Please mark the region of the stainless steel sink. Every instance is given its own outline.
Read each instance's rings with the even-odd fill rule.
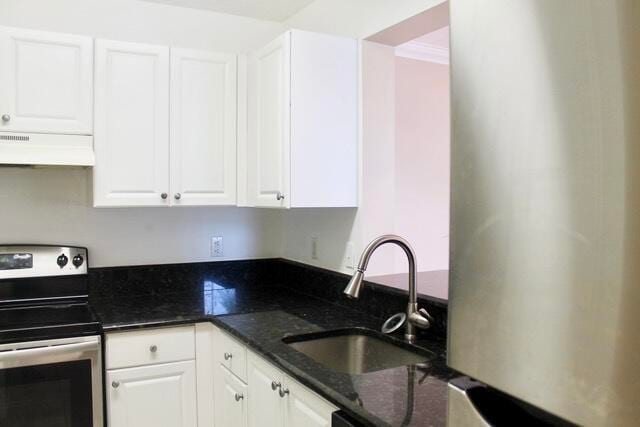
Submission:
[[[350,330],[329,331],[324,333],[300,335],[285,338],[284,342],[296,350],[306,355],[317,362],[335,371],[351,374],[359,374],[407,365],[423,364],[436,356],[429,351],[411,346],[402,347],[386,336],[371,330],[361,329],[348,329]]]

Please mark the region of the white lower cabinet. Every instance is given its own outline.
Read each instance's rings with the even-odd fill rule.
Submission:
[[[282,380],[284,375],[270,364],[250,352],[249,352],[247,360],[248,381],[251,386],[251,395],[248,404],[248,418],[250,427],[279,427],[283,426],[284,418],[282,399],[279,394]]]
[[[200,324],[107,333],[105,340],[107,423],[108,427],[192,427],[213,425],[213,395],[212,350],[214,327],[209,322]]]
[[[331,426],[331,415],[337,408],[281,371],[272,364],[246,348],[242,343],[208,322],[191,325],[107,333],[105,342],[107,418],[109,427],[325,427]]]
[[[304,426],[307,427],[327,427],[331,425],[331,419],[332,413],[338,409],[326,401],[297,382],[287,377],[285,383],[287,394],[285,401],[284,420],[284,425],[288,427]]]
[[[215,384],[215,426],[242,427],[247,426],[247,403],[249,398],[248,393],[248,386],[227,369],[227,368],[219,364]]]
[[[195,360],[188,361],[113,370],[107,372],[109,426],[122,427],[197,427],[196,387]]]
[[[331,415],[337,408],[282,372],[271,364],[250,351],[246,349],[246,384],[218,361],[214,362],[218,365],[215,381],[216,387],[215,401],[216,427],[298,427],[331,426]],[[217,331],[223,337],[228,337],[224,332]],[[224,338],[216,341],[224,343]]]

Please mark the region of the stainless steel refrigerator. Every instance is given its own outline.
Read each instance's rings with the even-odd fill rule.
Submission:
[[[640,0],[451,0],[452,160],[451,278],[449,316],[448,365],[468,376],[563,421],[590,426],[640,426]],[[464,388],[450,385],[449,425],[489,425],[480,403],[474,402]]]

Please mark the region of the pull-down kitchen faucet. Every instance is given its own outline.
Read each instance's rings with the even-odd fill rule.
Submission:
[[[349,298],[358,298],[363,285],[364,273],[366,269],[370,258],[375,250],[383,244],[393,243],[401,247],[407,256],[408,260],[409,274],[409,300],[406,312],[405,339],[409,342],[415,342],[416,337],[415,328],[428,329],[433,319],[425,309],[419,309],[417,304],[416,271],[415,254],[409,243],[403,238],[399,236],[390,234],[381,236],[375,239],[367,245],[362,254],[355,272],[345,289],[344,292]]]

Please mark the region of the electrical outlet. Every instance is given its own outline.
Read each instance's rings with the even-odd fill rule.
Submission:
[[[224,253],[223,244],[223,237],[221,236],[213,236],[211,237],[210,248],[210,253],[211,257],[223,257]]]
[[[345,267],[349,269],[353,269],[355,268],[355,264],[354,245],[352,241],[347,242],[345,257]]]
[[[312,236],[311,239],[311,259],[313,260],[317,260],[318,258],[318,237],[316,236]]]

